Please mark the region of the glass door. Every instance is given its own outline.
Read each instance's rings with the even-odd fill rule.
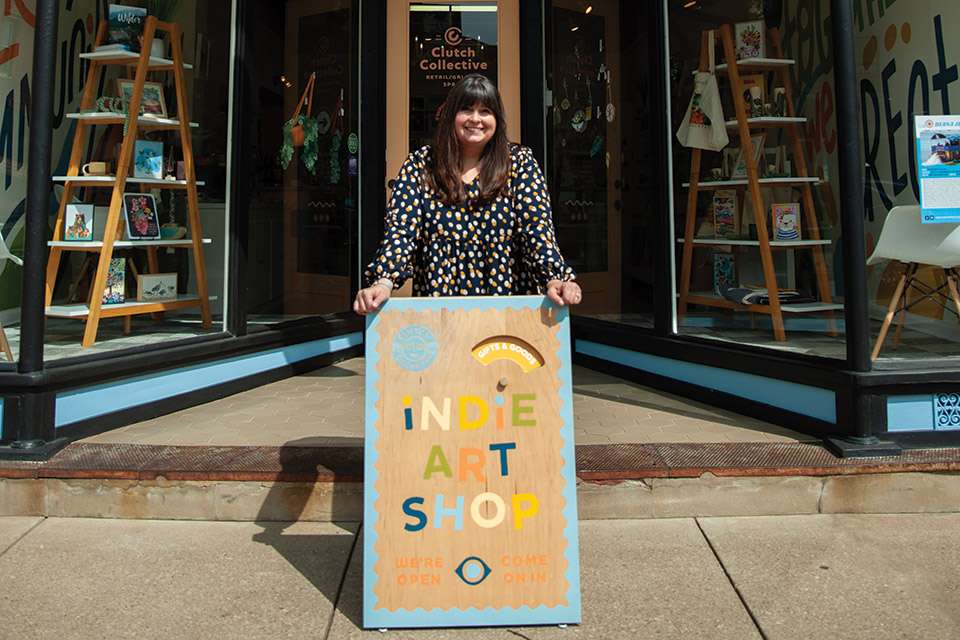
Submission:
[[[620,140],[621,136],[619,5],[617,0],[555,0],[551,7],[547,73],[549,96],[547,108],[548,180],[558,241],[566,261],[577,271],[585,302],[572,310],[582,314],[619,314],[621,310],[621,178]]]
[[[497,85],[503,99],[510,140],[518,142],[520,138],[519,0],[464,0],[455,3],[387,0],[387,157],[385,198],[389,199],[393,181],[409,152],[431,142],[439,110],[451,87],[462,77],[471,73],[484,73]],[[409,295],[409,282],[398,294]]]

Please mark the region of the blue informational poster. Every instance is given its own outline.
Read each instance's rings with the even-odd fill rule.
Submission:
[[[920,201],[923,223],[960,223],[960,117],[923,115],[915,117],[919,182],[920,186]]]
[[[391,298],[379,312],[366,316],[366,426],[365,435],[363,625],[368,628],[495,626],[578,623],[581,615],[569,327],[569,311],[540,296],[493,297]]]

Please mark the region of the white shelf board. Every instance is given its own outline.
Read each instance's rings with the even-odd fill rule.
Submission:
[[[758,179],[760,186],[767,186],[797,184],[808,183],[817,184],[821,181],[817,176],[811,177],[768,178],[762,178]],[[721,189],[734,186],[747,186],[750,182],[746,179],[737,179],[735,180],[711,181],[703,181],[698,183],[698,188],[714,188]],[[690,187],[690,182],[686,182],[681,184],[685,188]]]
[[[53,176],[51,179],[56,182],[70,182],[86,184],[93,186],[108,186],[113,185],[116,181],[116,176]],[[185,180],[168,180],[148,178],[136,178],[131,175],[127,177],[126,183],[135,183],[185,186],[188,182]],[[206,185],[204,181],[196,181],[197,187]]]
[[[126,115],[112,112],[82,112],[78,113],[68,113],[66,117],[70,119],[86,120],[93,121],[115,119],[123,120]],[[179,126],[181,121],[174,119],[154,117],[147,115],[141,115],[138,119],[138,123],[145,126],[154,125],[172,125]],[[199,127],[198,122],[190,122],[189,127]]]
[[[744,68],[748,69],[752,67],[761,68],[772,68],[783,67],[795,64],[795,60],[791,59],[769,58],[748,58],[735,61],[738,68]],[[725,71],[729,68],[727,63],[722,63],[715,66],[715,71]]]
[[[720,245],[743,246],[760,246],[759,240],[755,240],[704,238],[693,238],[693,244],[698,245]],[[823,245],[829,245],[833,242],[827,239],[813,240],[809,239],[805,240],[779,241],[772,240],[768,243],[772,247],[781,247],[786,248],[805,247]],[[685,242],[685,238],[678,238],[677,242],[681,243]]]
[[[783,313],[811,313],[829,311],[843,310],[843,305],[835,303],[813,302],[801,303],[785,304],[781,303],[780,308]],[[731,302],[724,297],[712,291],[702,291],[698,292],[691,292],[687,295],[691,297],[706,298]],[[746,306],[770,306],[768,305],[743,305]]]
[[[79,58],[102,61],[125,61],[129,64],[134,65],[138,63],[140,57],[139,53],[123,51],[97,51],[93,51],[79,54]],[[173,64],[173,60],[150,56],[149,61],[150,67],[163,66],[168,66]],[[193,69],[193,65],[185,62],[183,65],[184,70]]]
[[[53,305],[46,307],[45,312],[46,316],[54,317],[77,318],[85,317],[89,315],[89,303],[76,303],[78,304],[57,305]],[[175,300],[155,301],[143,302],[131,301],[115,304],[103,304],[101,309],[131,309],[165,303],[182,303],[197,302],[199,306],[199,295],[178,295]],[[207,299],[211,301],[216,300],[216,296],[211,296]]]
[[[180,239],[172,240],[160,239],[158,240],[140,240],[132,241],[128,240],[116,241],[112,244],[114,248],[146,248],[151,246],[160,247],[188,247],[193,245],[192,239]],[[80,250],[83,249],[97,249],[102,248],[103,241],[47,241],[48,247],[57,247]],[[203,237],[202,244],[212,244],[212,239]]]
[[[803,123],[807,122],[807,117],[765,117],[753,117],[747,118],[747,124],[757,126],[775,126],[783,124]],[[725,122],[727,129],[734,129],[738,127],[738,120],[729,120]]]

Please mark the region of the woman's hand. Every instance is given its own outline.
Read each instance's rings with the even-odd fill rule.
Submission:
[[[576,305],[581,302],[582,293],[579,285],[573,281],[550,280],[547,284],[546,290],[548,298],[560,306],[564,306],[565,304]]]
[[[365,315],[370,312],[378,310],[382,304],[388,300],[391,296],[392,290],[392,284],[388,286],[385,282],[379,282],[372,286],[359,290],[353,306],[354,311],[361,315]]]

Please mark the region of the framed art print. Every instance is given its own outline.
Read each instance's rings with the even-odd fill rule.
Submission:
[[[714,238],[725,238],[738,234],[738,228],[736,198],[735,192],[731,191],[717,192],[713,195],[714,225]]]
[[[163,143],[158,141],[140,140],[135,140],[134,163],[133,178],[163,179]]]
[[[754,21],[742,22],[736,23],[734,28],[735,40],[735,51],[737,59],[757,58],[761,58],[765,57],[765,27],[763,19]]]
[[[103,298],[103,304],[119,304],[125,302],[125,281],[126,261],[126,257],[116,257],[111,259],[108,271]]]
[[[143,302],[173,300],[177,298],[177,283],[178,275],[175,271],[169,273],[147,274],[139,274],[137,277],[137,302]]]
[[[93,239],[94,225],[94,204],[68,203],[65,206],[64,228],[63,239],[66,241],[89,241]]]
[[[135,193],[123,193],[123,208],[128,240],[160,239],[161,235],[159,219],[153,194]]]
[[[773,239],[785,241],[790,240],[797,240],[801,239],[801,231],[799,211],[800,207],[799,203],[778,203],[772,205],[773,231]]]
[[[162,118],[167,118],[167,110],[163,95],[163,86],[157,82],[145,82],[141,99],[141,107],[140,112],[142,115]],[[133,95],[134,80],[125,78],[117,78],[117,96],[129,101]]]

